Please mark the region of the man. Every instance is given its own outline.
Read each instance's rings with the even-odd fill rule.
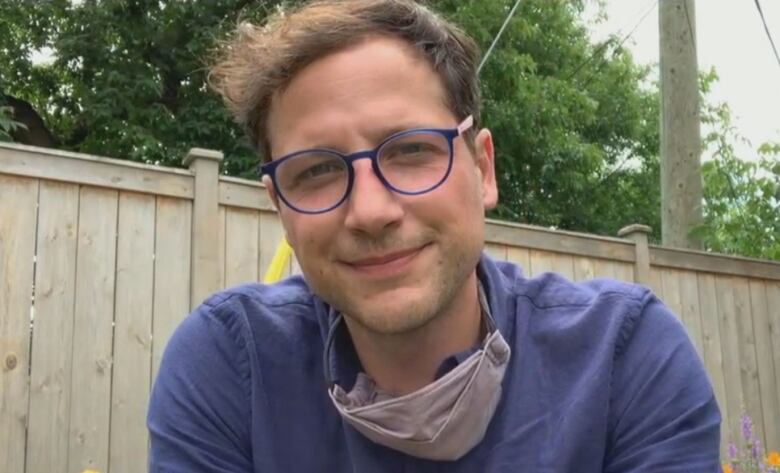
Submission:
[[[491,132],[480,128],[476,46],[469,37],[430,11],[409,0],[329,0],[275,15],[264,27],[242,26],[212,73],[212,82],[266,158],[262,177],[305,275],[271,286],[247,285],[214,295],[185,320],[169,342],[153,392],[149,414],[152,471],[181,472],[517,472],[718,472],[719,412],[707,377],[681,325],[667,309],[643,287],[608,281],[575,284],[553,275],[527,280],[516,266],[494,262],[484,255],[484,212],[498,202]]]

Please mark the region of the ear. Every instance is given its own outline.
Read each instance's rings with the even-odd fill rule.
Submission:
[[[269,175],[264,175],[261,180],[266,188],[269,197],[276,210],[278,214],[280,210],[279,199],[272,180]]]
[[[481,129],[475,138],[476,164],[480,173],[483,203],[486,210],[490,210],[496,207],[498,199],[498,192],[495,171],[495,150],[491,132],[487,129]]]
[[[291,239],[287,227],[287,223],[282,214],[282,207],[280,204],[279,196],[275,189],[272,179],[268,175],[264,175],[261,180],[266,188],[269,198],[274,206],[274,207],[281,222],[285,237],[290,245],[295,249],[294,243]]]

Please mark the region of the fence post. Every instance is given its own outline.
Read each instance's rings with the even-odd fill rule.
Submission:
[[[651,227],[639,224],[632,224],[619,230],[618,237],[625,238],[635,241],[635,259],[634,276],[635,282],[649,287],[651,283],[650,272],[650,262],[648,240],[648,236],[652,231]]]
[[[219,165],[223,158],[223,152],[198,148],[190,148],[182,163],[193,172],[195,181],[192,222],[190,311],[196,307],[208,296],[219,289],[218,278],[218,237],[216,229],[218,225],[218,204]]]

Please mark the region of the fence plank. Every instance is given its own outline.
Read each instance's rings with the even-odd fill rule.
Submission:
[[[621,263],[615,263],[615,271],[616,279],[621,281],[628,282],[635,282],[635,271],[633,266],[629,264]]]
[[[258,259],[258,273],[261,279],[264,277],[277,248],[285,234],[282,226],[276,214],[267,212],[260,213],[259,228],[259,238],[260,244],[259,251],[260,255]],[[290,274],[291,267],[289,264],[287,269],[283,275],[284,278]]]
[[[680,316],[686,328],[690,338],[697,350],[699,356],[703,358],[703,348],[701,315],[697,273],[688,271],[679,271],[679,286],[681,310]]]
[[[551,253],[536,250],[532,250],[529,252],[530,258],[530,271],[533,278],[547,272],[553,272],[553,258]]]
[[[775,448],[780,448],[780,398],[778,394],[774,363],[770,355],[773,351],[770,328],[770,322],[767,302],[767,293],[764,281],[752,279],[749,283],[750,299],[754,325],[755,345],[757,356],[758,377],[765,432],[765,445]]]
[[[723,355],[720,330],[718,320],[718,310],[716,294],[715,278],[712,274],[702,273],[698,275],[698,292],[699,308],[702,326],[702,340],[703,360],[712,384],[721,411],[723,422],[721,428],[721,457],[725,458],[727,452],[728,436],[728,420],[730,415],[726,394],[726,382],[724,375]]]
[[[88,469],[102,471],[108,468],[108,451],[112,355],[118,195],[117,191],[82,186],[80,193],[75,305],[72,367],[68,467],[68,471],[80,472]]]
[[[109,470],[113,473],[128,473],[137,471],[148,463],[148,432],[145,425],[145,420],[150,388],[152,332],[152,303],[154,294],[155,197],[123,192],[119,199],[114,346],[114,361],[109,456]]]
[[[505,261],[507,258],[507,246],[502,244],[486,242],[484,248],[485,252],[492,258],[498,261]]]
[[[665,268],[661,270],[661,279],[663,290],[663,301],[670,309],[674,313],[676,317],[682,320],[682,305],[680,291],[680,271]]]
[[[39,217],[33,329],[31,368],[28,440],[26,455],[26,473],[65,473],[67,465],[71,370],[78,219],[78,186],[42,181],[40,185],[39,204]]]
[[[763,413],[759,385],[756,346],[754,333],[748,279],[741,277],[734,277],[733,282],[734,306],[737,325],[739,350],[738,354],[741,367],[741,382],[743,389],[745,408],[754,421],[757,435],[765,442],[763,423]]]
[[[242,283],[258,281],[259,238],[259,215],[257,211],[237,208],[227,208],[225,230],[226,237],[225,256],[225,280],[226,286],[232,286]]]
[[[220,205],[218,210],[217,229],[216,227],[217,237],[217,243],[218,247],[217,252],[218,282],[218,288],[225,288],[228,286],[225,275],[226,271],[226,255],[227,251],[226,242],[226,221],[227,207]]]
[[[530,254],[528,249],[513,246],[509,246],[507,250],[507,257],[508,261],[512,262],[520,266],[525,277],[530,277]]]
[[[772,356],[775,373],[776,387],[779,397],[780,395],[780,282],[774,281],[766,281],[767,301],[767,307],[769,322],[769,329],[772,348]],[[771,447],[780,451],[780,443]]]
[[[734,278],[729,276],[719,276],[715,278],[716,296],[722,352],[726,393],[726,405],[729,416],[727,420],[730,442],[739,440],[740,424],[740,415],[743,410],[743,395],[739,354],[740,350],[733,291]]]
[[[152,379],[156,378],[158,368],[166,344],[175,327],[184,319],[190,310],[190,290],[192,205],[190,201],[158,197],[156,214],[155,245],[154,290],[152,357]]]
[[[574,262],[572,256],[560,253],[554,253],[553,256],[553,271],[561,275],[570,280],[574,280]]]
[[[614,263],[608,260],[600,259],[595,259],[594,264],[594,269],[596,277],[600,278],[604,278],[617,279],[618,276],[616,267]]]
[[[590,258],[580,256],[574,257],[574,268],[575,280],[579,281],[583,281],[595,278],[595,268],[594,261]]]
[[[0,438],[0,471],[8,473],[23,473],[29,396],[28,380],[30,339],[30,314],[33,277],[38,190],[38,181],[34,179],[18,178],[0,175],[0,271],[0,358]]]
[[[655,267],[651,267],[649,275],[649,287],[658,298],[663,300],[663,294],[662,271],[660,268]]]

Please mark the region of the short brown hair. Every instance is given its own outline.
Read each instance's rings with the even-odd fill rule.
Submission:
[[[477,65],[480,54],[476,43],[456,26],[413,0],[317,0],[292,11],[281,10],[270,16],[262,27],[244,22],[239,25],[232,38],[218,51],[217,58],[209,76],[210,86],[222,96],[238,123],[244,127],[254,145],[270,160],[270,145],[267,134],[267,122],[272,99],[275,93],[282,91],[299,71],[317,59],[352,45],[370,35],[387,35],[406,40],[425,56],[444,84],[448,106],[458,120],[473,114],[476,129],[479,123],[480,111]]]

